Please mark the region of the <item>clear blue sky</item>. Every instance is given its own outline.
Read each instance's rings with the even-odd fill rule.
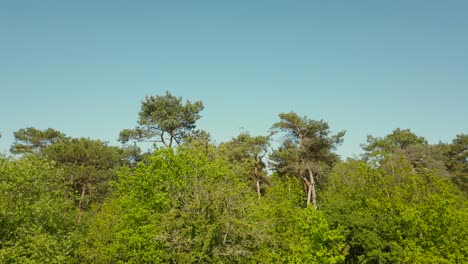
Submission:
[[[266,133],[271,125],[278,120],[278,113],[293,111],[314,119],[323,119],[330,124],[332,131],[347,130],[344,144],[337,151],[344,156],[358,154],[367,134],[384,136],[396,128],[409,128],[418,135],[426,137],[431,143],[452,141],[456,134],[468,133],[468,1],[393,0],[383,1],[271,1],[124,1],[0,0],[0,131],[3,135],[0,141],[0,152],[6,152],[13,141],[12,131],[31,126],[42,129],[52,127],[74,137],[87,137],[109,141],[114,145],[121,129],[135,127],[141,101],[145,95],[158,95],[168,91],[185,99],[202,100],[206,106],[198,127],[209,131],[217,142],[226,141],[245,129],[255,135]]]

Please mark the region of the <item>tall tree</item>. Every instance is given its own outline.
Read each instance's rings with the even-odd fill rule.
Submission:
[[[230,141],[223,143],[220,147],[223,153],[228,160],[234,171],[251,179],[254,184],[259,199],[261,198],[262,186],[268,182],[266,168],[266,164],[263,160],[268,152],[269,144],[269,136],[259,136],[253,137],[248,133],[241,133],[240,135]]]
[[[362,157],[366,160],[373,160],[379,163],[383,162],[386,157],[390,154],[393,154],[397,152],[404,154],[407,152],[418,152],[420,153],[427,149],[428,145],[426,139],[422,137],[416,135],[408,129],[402,129],[398,128],[394,130],[389,134],[384,137],[375,137],[371,135],[367,135],[367,142],[360,145],[365,152]],[[412,153],[416,156],[421,156],[416,153]]]
[[[44,150],[45,155],[50,159],[54,160],[58,165],[64,168],[67,177],[65,180],[73,189],[78,195],[76,199],[79,209],[78,218],[78,222],[81,222],[84,213],[90,202],[101,202],[105,197],[109,187],[109,182],[115,175],[115,169],[126,162],[126,157],[121,148],[110,146],[106,143],[99,140],[93,140],[86,138],[67,138],[57,143],[50,146]]]
[[[126,144],[129,140],[133,140],[147,142],[159,142],[168,147],[172,147],[174,142],[179,145],[184,137],[194,131],[196,121],[201,118],[200,112],[205,108],[200,100],[193,103],[187,100],[183,105],[181,97],[177,97],[168,92],[161,96],[146,96],[142,103],[139,115],[138,126],[134,129],[126,129],[120,132],[119,141]]]
[[[440,147],[428,144],[428,143],[424,137],[418,136],[408,129],[403,129],[397,128],[392,133],[387,135],[384,137],[375,137],[368,135],[366,144],[361,145],[365,152],[363,156],[364,160],[371,161],[377,165],[392,170],[393,164],[397,163],[401,156],[404,156],[406,160],[410,163],[415,170],[424,169],[428,169],[435,170],[439,175],[448,177],[449,174],[444,163],[443,154]]]
[[[367,144],[363,144],[362,147],[368,154],[375,153],[380,153],[384,152],[389,153],[394,151],[397,149],[405,149],[413,145],[422,144],[427,145],[427,142],[425,138],[416,135],[408,129],[404,129],[396,128],[391,134],[387,135],[383,138],[379,138],[368,135],[367,138]]]
[[[273,165],[279,174],[288,174],[297,176],[303,181],[307,199],[307,205],[313,204],[316,209],[317,205],[317,196],[316,192],[317,182],[317,176],[323,173],[326,168],[330,168],[338,159],[338,156],[332,152],[338,145],[342,143],[345,131],[332,135],[327,122],[312,120],[306,117],[301,118],[294,112],[289,113],[281,113],[279,116],[281,121],[273,125],[274,131],[281,131],[286,133],[287,137],[282,146],[272,154]]]
[[[65,134],[51,128],[41,130],[31,127],[19,130],[14,133],[15,140],[10,149],[10,153],[17,154],[38,153],[48,146],[59,141],[60,140],[65,138]]]

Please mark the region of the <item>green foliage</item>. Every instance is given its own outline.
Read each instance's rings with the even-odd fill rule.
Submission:
[[[342,131],[332,136],[328,123],[322,120],[318,121],[309,119],[308,117],[301,118],[294,112],[279,114],[281,121],[273,125],[273,129],[288,133],[288,137],[281,148],[271,156],[274,162],[275,168],[280,174],[285,174],[298,175],[304,168],[299,163],[309,162],[313,163],[312,168],[315,173],[319,173],[324,170],[324,167],[331,167],[338,159],[337,155],[332,152],[336,147],[342,143],[345,132]],[[296,168],[295,171],[288,168]],[[297,164],[295,166],[289,163]],[[284,162],[284,160],[289,161],[291,162]]]
[[[201,118],[200,114],[204,107],[201,101],[192,102],[188,101],[182,105],[182,99],[167,92],[162,96],[147,96],[142,103],[138,122],[139,126],[132,130],[128,129],[121,131],[119,139],[123,144],[130,140],[160,142],[167,146],[172,146],[174,141],[179,145],[182,139],[188,136],[194,130],[196,121]]]
[[[63,172],[50,163],[38,157],[30,156],[19,160],[0,159],[0,263],[57,263],[72,262],[73,250],[76,245],[73,208],[69,201],[66,197],[69,191],[62,181],[63,177]]]
[[[307,116],[302,118],[293,112],[288,113],[283,113],[279,114],[281,121],[274,124],[272,128],[286,133],[291,141],[292,142],[299,145],[305,151],[300,155],[312,160],[320,160],[326,158],[330,159],[332,162],[336,155],[330,152],[342,143],[345,131],[341,131],[334,135],[331,134],[328,123],[322,120],[318,121],[309,119]]]
[[[90,225],[86,244],[81,250],[89,262],[112,263],[125,262],[133,263],[167,261],[165,262],[219,262],[234,261],[251,256],[257,232],[247,221],[246,210],[251,194],[246,185],[233,176],[223,160],[218,158],[213,147],[206,148],[195,145],[187,145],[175,151],[170,149],[159,149],[150,157],[148,164],[142,164],[132,171],[126,169],[119,175],[115,196],[106,203]],[[102,236],[96,237],[95,234],[99,229]]]
[[[80,249],[80,253],[85,263],[157,263],[163,258],[162,246],[155,239],[155,231],[159,224],[160,214],[168,209],[169,199],[165,187],[171,183],[175,183],[173,174],[166,163],[174,156],[171,149],[166,150],[157,150],[154,155],[150,156],[148,164],[142,163],[132,170],[128,169],[123,169],[118,173],[118,177],[115,183],[115,192],[103,205],[92,219],[87,223],[87,232],[84,243]]]
[[[65,173],[64,181],[74,190],[74,199],[79,208],[78,222],[80,222],[84,212],[89,206],[89,204],[97,203],[101,203],[106,196],[109,190],[109,181],[115,177],[115,169],[127,162],[125,154],[122,150],[116,147],[108,146],[107,143],[97,140],[93,140],[86,138],[66,138],[44,149],[43,151],[46,157],[54,161],[64,169]]]
[[[323,176],[330,167],[339,160],[337,155],[333,151],[338,145],[342,143],[345,132],[344,130],[332,136],[328,123],[321,120],[319,121],[312,120],[306,117],[302,118],[293,112],[288,113],[281,113],[279,116],[281,120],[273,125],[274,130],[286,133],[288,136],[281,147],[272,153],[271,157],[273,168],[281,175],[293,175],[303,180],[307,196],[307,205],[312,204],[317,207],[316,196],[316,190],[318,182],[318,176]]]
[[[199,101],[182,103],[182,99],[167,93],[161,96],[149,96],[142,102],[137,128],[121,131],[119,140],[125,144],[123,148],[109,146],[106,142],[84,138],[70,138],[53,129],[39,130],[31,127],[17,131],[11,151],[17,159],[7,158],[0,154],[0,263],[468,263],[468,207],[464,196],[448,181],[448,177],[466,193],[468,166],[468,135],[459,135],[449,144],[429,145],[425,139],[407,130],[397,129],[383,138],[368,137],[363,161],[351,160],[341,163],[334,150],[343,141],[344,131],[332,135],[328,123],[298,116],[295,112],[279,114],[280,120],[272,126],[273,134],[279,132],[286,136],[280,147],[269,156],[275,173],[268,177],[264,158],[268,151],[270,138],[266,136],[253,137],[246,132],[216,147],[210,141],[210,136],[206,131],[194,129],[204,105]],[[141,154],[137,141],[161,142],[166,148],[156,148],[154,153]],[[316,188],[322,193],[317,200]]]
[[[367,144],[363,144],[362,147],[366,152],[371,153],[381,152],[386,153],[390,153],[397,149],[404,149],[412,145],[422,144],[427,145],[427,141],[422,137],[416,135],[408,129],[404,129],[396,128],[392,133],[388,135],[383,138],[378,138],[368,135],[367,140]]]
[[[465,195],[468,193],[468,134],[460,134],[453,140],[451,144],[439,144],[439,148],[443,155],[442,159],[447,168],[450,173],[451,181],[456,185],[463,191]]]
[[[32,127],[27,127],[29,128],[19,130],[14,133],[15,141],[9,151],[14,154],[18,154],[39,153],[46,147],[57,142],[62,139],[65,138],[65,134],[62,133],[51,128],[44,130],[39,130]]]
[[[403,155],[408,162],[412,165],[414,169],[427,169],[436,171],[439,175],[449,177],[449,173],[444,163],[444,159],[443,154],[437,146],[422,144],[417,144],[413,145],[410,145],[404,149],[399,149],[395,150],[394,154],[386,157],[396,159]]]
[[[339,230],[334,230],[330,229],[326,220],[322,213],[310,207],[306,207],[302,195],[300,181],[296,178],[284,177],[280,179],[274,176],[272,187],[268,188],[264,199],[260,200],[258,208],[256,212],[257,217],[256,222],[261,228],[267,230],[269,238],[265,240],[256,257],[256,261],[260,263],[343,263],[344,259],[344,239]]]
[[[388,135],[383,138],[376,138],[368,135],[368,143],[362,146],[366,152],[363,156],[365,160],[371,161],[378,165],[386,167],[390,170],[391,163],[396,161],[400,156],[404,156],[409,163],[417,170],[422,168],[425,169],[435,170],[439,175],[447,177],[466,194],[468,189],[468,136],[463,134],[459,135],[449,144],[440,143],[436,145],[429,145],[425,139],[416,135],[409,130],[395,129],[393,133]]]
[[[160,209],[155,209],[141,203],[136,200],[129,197],[122,197],[115,200],[110,200],[101,207],[97,214],[86,223],[86,233],[81,246],[78,252],[82,263],[157,263],[161,262],[163,253],[161,249],[161,245],[154,241],[154,231],[157,227],[158,219],[159,216],[154,212]]]
[[[237,175],[251,182],[252,188],[256,190],[259,198],[262,192],[268,183],[266,164],[264,160],[269,148],[269,136],[259,136],[253,137],[247,133],[241,133],[241,134],[229,141],[220,145],[221,155],[228,160],[228,165],[233,171]]]
[[[232,174],[223,159],[218,159],[214,149],[186,148],[179,149],[177,155],[179,167],[182,171],[176,174],[183,176],[180,180],[180,187],[171,191],[171,208],[162,218],[160,232],[157,239],[163,243],[166,251],[166,261],[186,263],[199,262],[239,262],[251,258],[262,230],[258,230],[249,221],[249,212],[251,208],[253,196],[246,183]]]
[[[404,155],[408,154],[408,158],[415,156],[415,162],[418,162],[417,158],[429,156],[431,151],[425,139],[416,135],[408,129],[401,130],[399,127],[390,134],[382,138],[379,138],[368,135],[366,144],[362,144],[361,146],[365,152],[363,156],[364,160],[373,161],[379,163],[384,163],[387,156],[398,152]]]
[[[119,165],[123,162],[120,148],[110,146],[106,143],[102,141],[85,138],[66,138],[44,150],[46,156],[60,164],[66,165],[91,166],[100,169],[110,169]]]
[[[466,240],[468,228],[464,222],[468,216],[466,205],[455,188],[438,175],[429,170],[416,170],[402,158],[398,162],[394,163],[391,171],[384,168],[374,168],[361,161],[350,161],[338,165],[331,176],[331,181],[326,191],[323,195],[322,207],[330,222],[333,227],[344,227],[347,235],[346,243],[349,248],[347,263],[423,263],[427,262],[444,263],[459,263],[467,261],[468,244]]]

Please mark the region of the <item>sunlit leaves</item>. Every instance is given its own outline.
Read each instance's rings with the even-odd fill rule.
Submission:
[[[75,213],[73,206],[67,198],[69,191],[62,181],[63,173],[52,164],[37,157],[32,156],[19,160],[0,159],[0,263],[38,263],[71,262],[73,248],[77,243],[74,234]]]
[[[466,240],[468,229],[466,225],[461,224],[468,216],[465,204],[457,190],[448,182],[440,176],[429,170],[416,170],[402,158],[397,161],[392,161],[392,171],[385,168],[374,168],[361,161],[350,161],[338,165],[335,169],[322,202],[322,207],[333,227],[345,227],[349,249],[347,259],[350,263],[361,262],[405,262],[420,263],[431,259],[439,263],[446,261],[455,262],[465,258],[468,247]]]

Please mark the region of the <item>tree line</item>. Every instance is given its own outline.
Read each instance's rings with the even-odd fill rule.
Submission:
[[[406,129],[398,128],[384,137],[369,136],[362,146],[364,153],[361,157],[342,160],[334,151],[343,141],[345,131],[333,132],[327,122],[300,116],[293,112],[281,113],[267,135],[257,136],[244,132],[226,142],[214,145],[208,132],[195,128],[204,106],[201,101],[190,102],[168,92],[162,95],[148,96],[142,101],[137,127],[122,130],[119,135],[120,146],[111,146],[106,142],[88,138],[72,138],[52,128],[42,130],[30,127],[16,131],[9,156],[0,156],[0,263],[464,263],[468,262],[467,188],[468,170],[468,134],[459,134],[449,143],[429,144],[426,139]],[[281,146],[273,149],[270,144],[272,137],[282,138]],[[142,151],[141,145],[151,141],[152,151]]]

